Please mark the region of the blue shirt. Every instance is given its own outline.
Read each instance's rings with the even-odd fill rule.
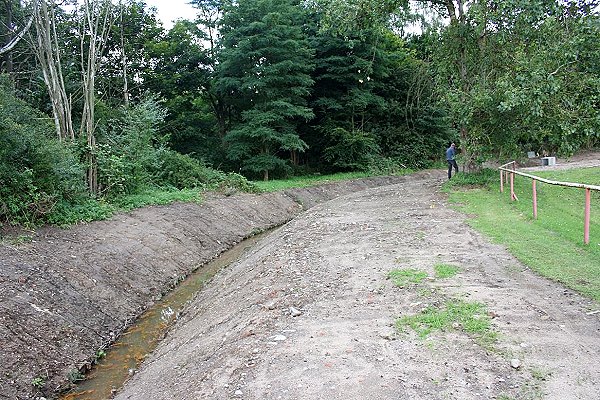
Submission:
[[[453,160],[455,156],[456,152],[455,148],[451,147],[449,147],[446,151],[446,159],[449,160]]]

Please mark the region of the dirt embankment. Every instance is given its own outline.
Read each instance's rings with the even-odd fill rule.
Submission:
[[[401,182],[409,177],[388,177],[334,183],[309,188],[289,190],[282,193],[255,195],[242,194],[229,197],[214,197],[201,204],[178,204],[145,208],[113,217],[109,220],[80,225],[66,230],[47,228],[39,230],[27,244],[13,245],[6,241],[0,242],[0,399],[29,399],[43,396],[52,397],[94,359],[95,352],[109,344],[155,300],[193,270],[245,238],[258,232],[287,222],[303,210],[317,203],[366,188]]]
[[[278,400],[353,400],[376,399],[428,400],[593,400],[600,399],[600,324],[598,304],[533,273],[506,251],[469,227],[466,216],[448,207],[446,196],[438,192],[444,177],[412,180],[353,193],[316,206],[268,235],[239,261],[218,273],[190,304],[171,331],[114,400]],[[488,317],[496,337],[480,338],[467,320],[430,310],[447,310],[451,303],[480,304],[487,308],[473,315],[473,324]],[[428,314],[435,329],[425,338],[419,338],[410,327],[402,334],[393,327],[398,317]],[[429,276],[421,282],[396,287],[386,275],[395,269],[424,271]],[[434,270],[440,263],[458,267],[456,276],[440,277]]]

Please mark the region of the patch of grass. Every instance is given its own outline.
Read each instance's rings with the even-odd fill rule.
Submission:
[[[401,288],[403,288],[411,284],[418,284],[428,277],[427,272],[415,269],[394,269],[388,273],[387,277],[392,280],[395,285]]]
[[[315,175],[294,177],[282,180],[260,181],[253,181],[252,183],[262,191],[267,192],[283,190],[293,188],[313,186],[331,182],[378,176],[372,173],[362,172],[349,172],[347,173],[339,173],[327,175]],[[395,174],[398,175],[403,175],[412,172],[412,170],[407,169]]]
[[[170,204],[176,202],[202,202],[201,194],[199,189],[185,189],[181,190],[175,189],[149,189],[139,194],[122,196],[110,201],[91,199],[81,200],[75,204],[71,204],[67,202],[58,202],[47,218],[48,222],[52,224],[64,227],[72,225],[81,222],[88,222],[108,219],[117,212],[122,211],[129,211],[133,209],[151,205],[161,205]]]
[[[75,383],[81,381],[85,379],[85,376],[77,369],[73,369],[68,373],[67,378],[70,381],[68,382]]]
[[[42,377],[36,377],[31,381],[31,385],[38,389],[42,389],[45,385],[45,379]]]
[[[463,331],[479,337],[490,337],[492,332],[491,329],[490,318],[487,314],[486,308],[484,304],[475,302],[467,302],[460,300],[449,300],[443,308],[429,307],[424,310],[419,314],[411,316],[405,316],[398,319],[395,324],[398,330],[403,330],[408,327],[415,331],[420,338],[424,338],[434,331],[446,331],[452,329],[459,329]]]
[[[443,186],[443,190],[447,192],[460,188],[488,187],[499,180],[499,172],[493,169],[486,169],[473,173],[460,173],[453,176],[451,180],[447,181]]]
[[[442,279],[454,277],[458,272],[459,268],[453,265],[447,264],[437,264],[434,266],[435,274],[436,278]]]
[[[115,201],[116,206],[121,210],[127,211],[149,205],[164,205],[176,202],[201,202],[202,198],[198,189],[185,189],[181,190],[173,189],[152,189],[140,194],[126,196],[119,198]]]
[[[23,245],[24,244],[31,243],[33,240],[33,235],[26,234],[23,234],[12,237],[1,237],[0,235],[0,243],[6,243],[15,246]]]
[[[520,201],[510,202],[509,188],[503,193],[499,192],[499,173],[494,184],[465,191],[451,191],[450,200],[458,204],[461,211],[476,216],[468,221],[470,225],[489,236],[496,242],[504,245],[522,262],[541,275],[559,282],[595,300],[600,300],[600,227],[600,213],[591,212],[590,245],[583,245],[584,191],[580,189],[559,187],[538,182],[537,186],[538,202],[538,220],[532,218],[532,191],[530,179],[517,176],[515,180],[515,191]],[[550,179],[600,185],[600,168],[584,168],[575,170],[535,172],[540,176]],[[595,206],[600,206],[600,193],[592,191],[592,210]]]

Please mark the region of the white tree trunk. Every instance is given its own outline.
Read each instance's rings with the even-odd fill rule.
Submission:
[[[62,71],[55,23],[54,4],[48,5],[46,0],[34,0],[33,5],[33,13],[36,30],[36,38],[37,46],[35,50],[36,55],[40,63],[45,83],[47,87],[52,106],[52,110],[56,128],[57,134],[59,140],[74,140],[74,132],[72,124],[71,109],[71,104],[70,99],[66,92]]]
[[[82,70],[83,108],[81,127],[81,134],[87,138],[87,156],[88,170],[87,177],[89,189],[92,193],[97,194],[98,190],[96,157],[95,122],[95,79],[101,57],[110,29],[112,2],[108,0],[84,0],[80,41],[80,50]]]

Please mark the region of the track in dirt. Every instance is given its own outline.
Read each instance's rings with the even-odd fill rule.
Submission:
[[[244,238],[286,222],[308,207],[342,194],[411,179],[407,177],[376,177],[354,181],[340,182],[308,188],[258,195],[240,194],[229,197],[213,195],[201,204],[176,204],[146,208],[115,216],[108,220],[79,225],[66,230],[48,227],[41,229],[19,245],[3,240],[0,245],[0,399],[18,399],[49,398],[81,376],[80,372],[94,361],[96,352],[114,341],[126,327],[156,300],[195,268],[209,261]]]
[[[584,399],[600,399],[600,363],[600,323],[597,314],[587,314],[598,305],[531,272],[499,246],[493,245],[466,224],[465,217],[449,208],[439,190],[442,180],[438,177],[420,177],[394,185],[365,190],[318,205],[270,235],[248,257],[216,276],[209,288],[198,295],[176,327],[121,392],[116,399],[325,399]],[[431,334],[425,341],[412,333],[397,333],[392,326],[397,317],[416,314],[427,307],[443,304],[450,299],[481,302],[488,307],[498,339],[493,345],[481,345],[475,338],[462,331],[461,327]],[[400,289],[385,278],[393,268],[417,268],[434,277],[433,266],[438,263],[458,265],[460,272],[455,278],[443,280],[431,278],[421,284]]]

